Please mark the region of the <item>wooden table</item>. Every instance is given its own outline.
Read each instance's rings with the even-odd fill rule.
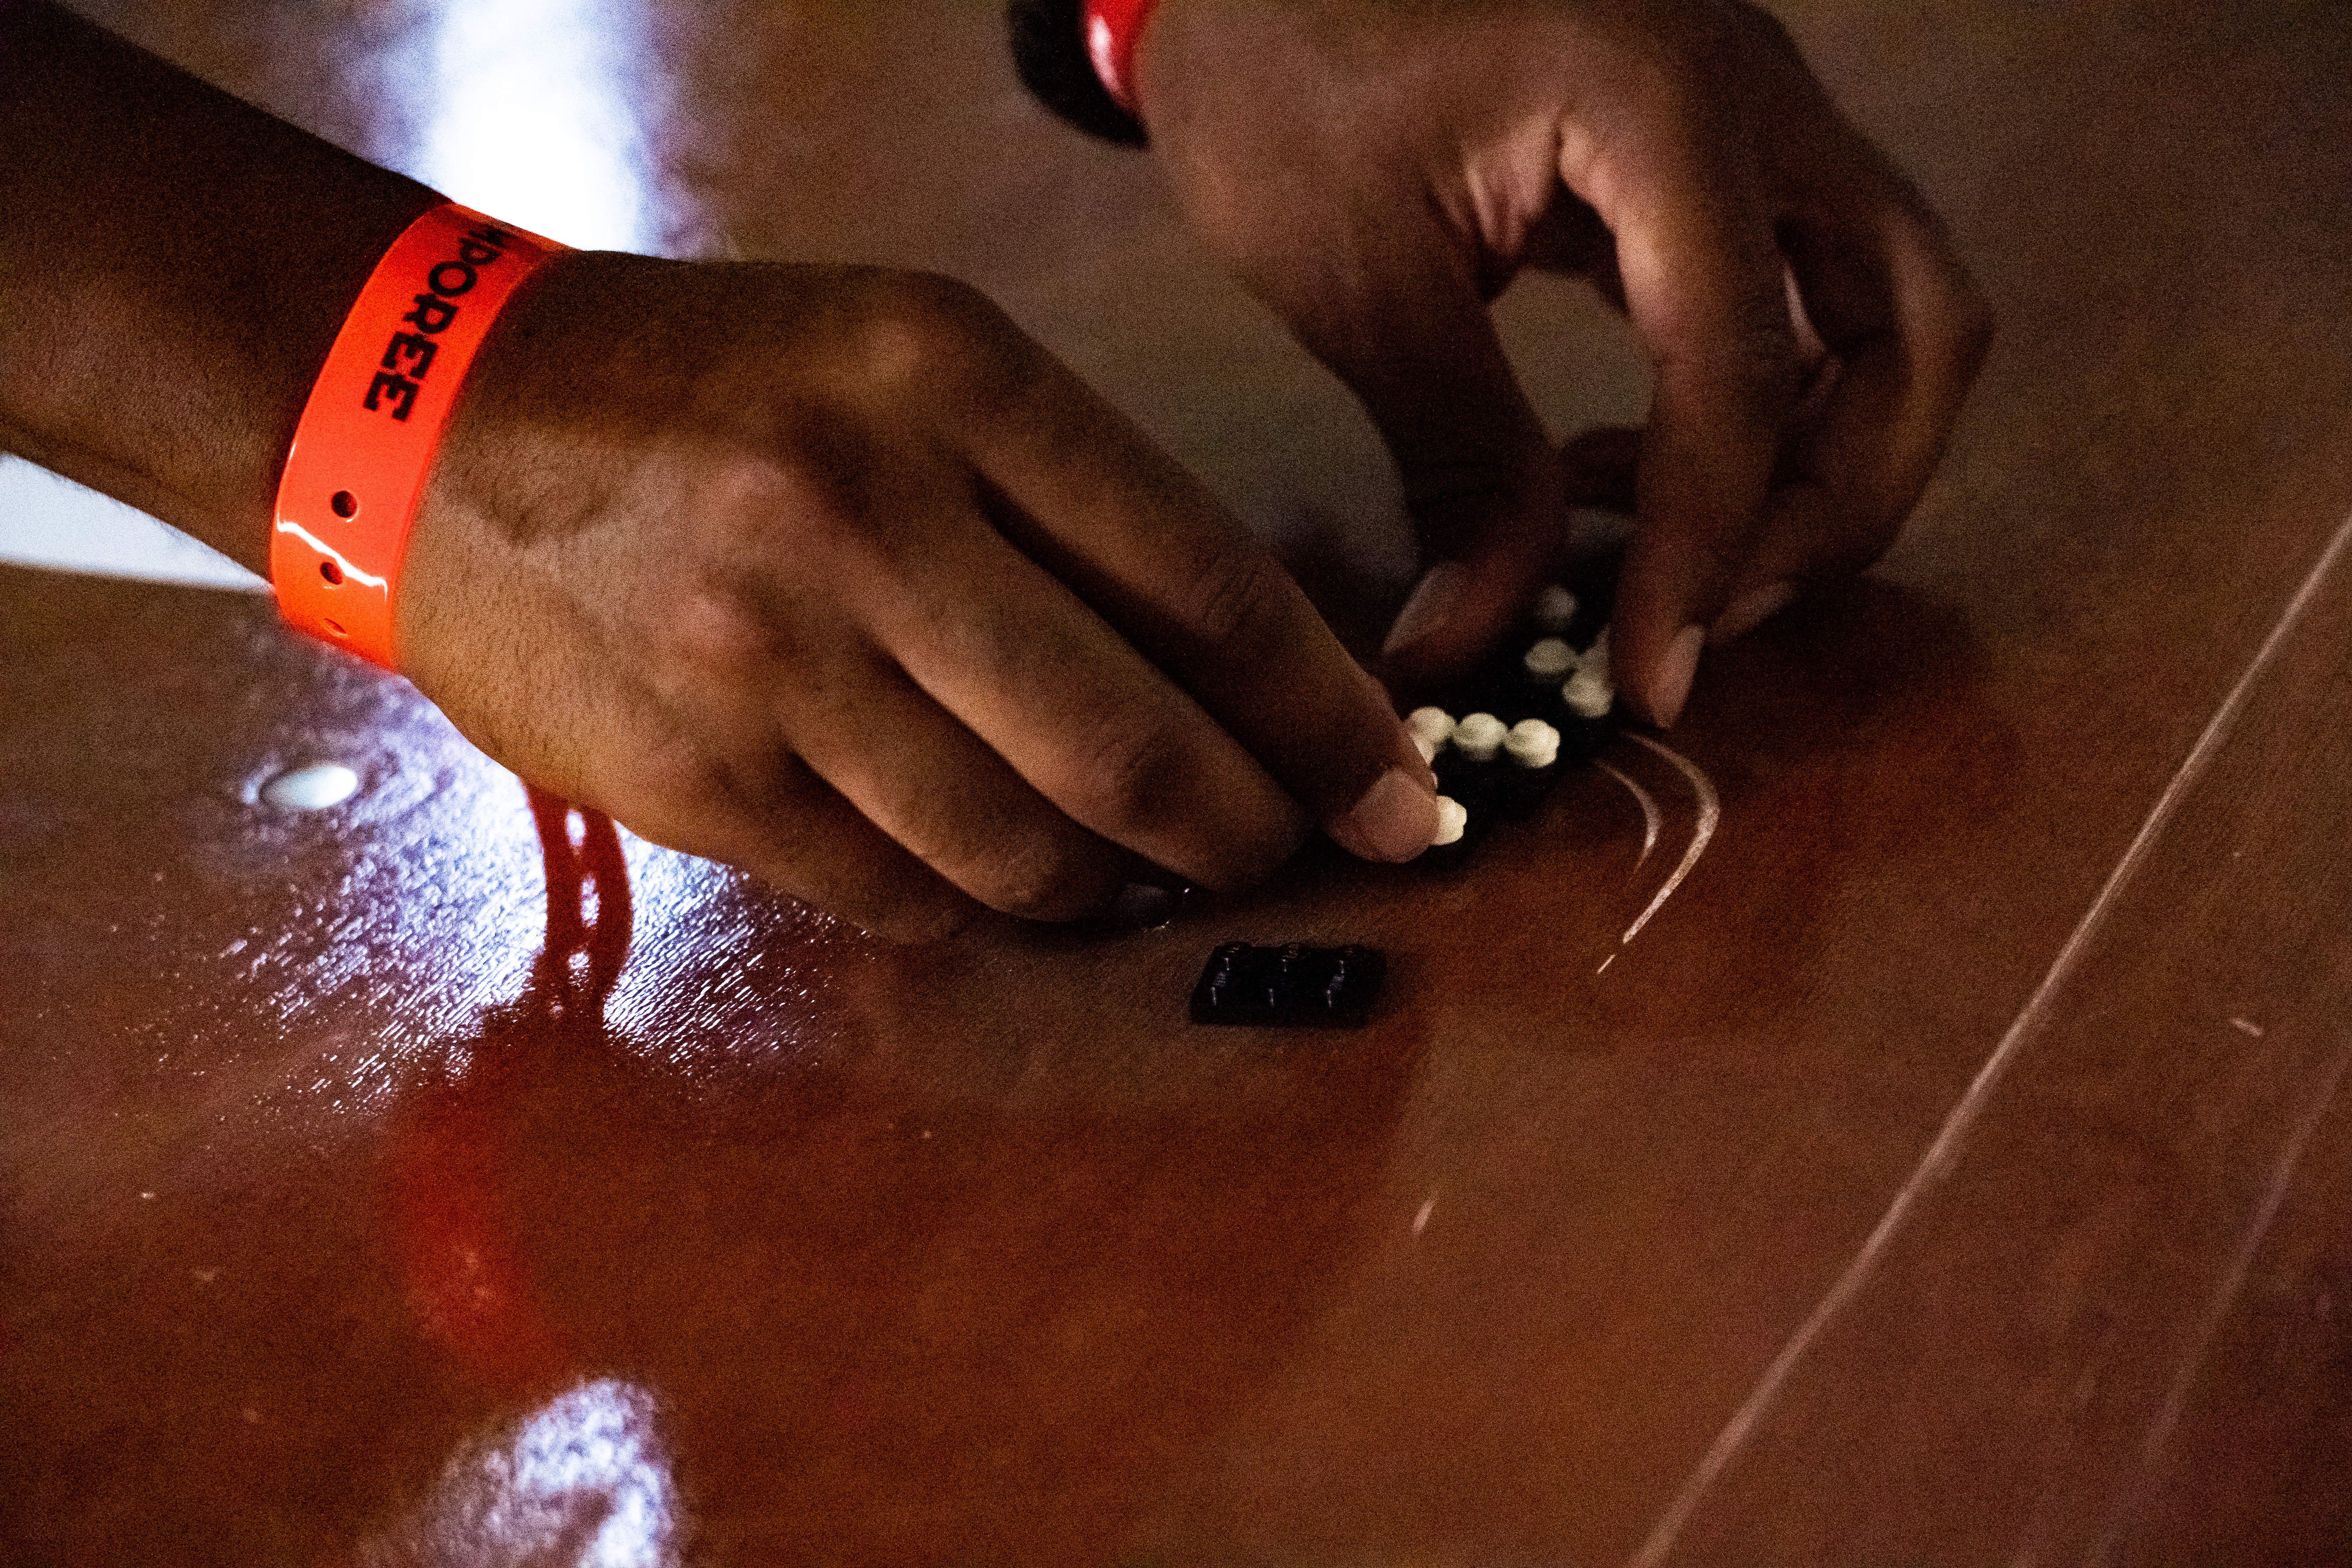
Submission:
[[[1622,938],[1701,828],[1699,784],[1630,737],[1454,877],[1306,858],[1271,887],[1139,931],[983,927],[936,950],[886,951],[731,874],[635,843],[547,963],[548,877],[520,790],[404,688],[290,638],[257,598],[0,568],[0,1559],[12,1563],[526,1562],[850,1563],[1338,1564],[2250,1563],[2343,1561],[2347,1518],[2352,847],[2352,16],[2330,5],[1801,4],[1784,12],[1826,80],[1947,213],[2005,331],[1948,463],[1886,565],[1711,658],[1672,745],[1720,804],[1705,853],[1633,942]],[[90,12],[243,94],[480,202],[447,171],[554,156],[523,132],[575,125],[592,201],[541,223],[683,253],[885,259],[971,277],[1149,425],[1284,549],[1350,637],[1370,636],[1412,568],[1390,477],[1362,416],[1196,251],[1139,159],[1080,143],[1019,96],[985,4],[542,6],[534,47],[501,56],[496,8],[112,4]],[[1379,942],[1395,971],[1373,1024],[1341,1037],[1196,1029],[1183,997],[1209,948],[1229,938]],[[1639,364],[1604,312],[1562,288],[1529,284],[1504,307],[1529,385],[1562,432],[1639,411]],[[359,793],[317,813],[268,805],[268,780],[320,759],[355,769]],[[579,912],[588,846],[553,856],[558,910]],[[542,104],[499,70],[572,84]]]

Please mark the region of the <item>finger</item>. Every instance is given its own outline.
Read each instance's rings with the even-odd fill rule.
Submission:
[[[1236,887],[1263,879],[1293,853],[1308,823],[1303,810],[1247,750],[1059,580],[992,531],[976,526],[932,544],[921,561],[907,563],[891,603],[866,605],[871,624],[911,679],[1071,820],[1204,886]]]
[[[610,679],[577,688],[566,721],[602,738],[573,749],[572,766],[555,762],[538,782],[577,804],[594,805],[650,842],[739,868],[780,890],[887,940],[914,944],[941,939],[970,922],[982,904],[898,842],[784,746],[772,720],[749,710],[736,715],[716,706],[698,710],[690,735],[678,727],[678,708],[634,682]]]
[[[1611,638],[1622,689],[1654,723],[1672,724],[1688,691],[1706,625],[1722,608],[1769,490],[1779,443],[1795,395],[1797,354],[1783,291],[1781,263],[1752,163],[1727,110],[1680,87],[1659,89],[1662,100],[1636,106],[1616,141],[1575,142],[1560,165],[1563,181],[1596,208],[1615,234],[1628,314],[1654,364],[1654,397],[1639,463],[1639,521],[1618,590]]]
[[[981,911],[981,904],[895,841],[797,758],[778,746],[756,767],[739,758],[729,767],[698,749],[611,753],[575,791],[650,842],[739,868],[793,898],[854,922],[875,936],[907,944],[940,940],[959,930]]]
[[[1079,819],[1165,866],[1214,885],[1247,877],[1276,819],[1269,784],[1360,857],[1400,861],[1425,848],[1435,824],[1434,785],[1383,691],[1355,664],[1290,577],[1202,487],[1066,370],[1011,330],[966,381],[941,388],[957,405],[942,425],[963,431],[1005,558],[975,555],[962,569],[1000,572],[1022,592],[1003,605],[1012,623],[974,629],[980,647],[1000,649],[991,677],[1062,729],[1065,758],[1072,737],[1092,736],[1077,774],[1047,781],[1051,760],[1015,763],[1058,804],[1095,803]],[[949,668],[917,677],[970,722],[976,696],[948,697]],[[991,741],[1035,752],[998,718]]]
[[[1360,398],[1393,456],[1429,568],[1392,628],[1382,653],[1383,674],[1400,689],[1424,688],[1457,674],[1492,645],[1545,582],[1561,519],[1554,453],[1505,355],[1486,302],[1508,279],[1504,264],[1481,255],[1424,192],[1360,189],[1326,194],[1281,214],[1283,227],[1268,232],[1262,204],[1239,216],[1208,195],[1192,204],[1234,271]]]
[[[1552,573],[1563,521],[1556,454],[1508,364],[1474,273],[1449,235],[1416,223],[1389,238],[1405,248],[1364,258],[1371,287],[1339,296],[1346,315],[1335,317],[1329,300],[1293,301],[1294,325],[1307,342],[1361,399],[1397,461],[1406,502],[1430,562],[1388,635],[1382,651],[1383,670],[1402,689],[1425,689],[1460,674],[1508,630]]]
[[[600,810],[649,841],[740,868],[782,891],[899,942],[937,940],[971,921],[981,906],[888,837],[783,747],[772,719],[727,681],[695,678],[708,654],[744,648],[739,622],[709,599],[689,600],[661,620],[672,641],[632,664],[618,660],[575,601],[539,573],[517,570],[509,557],[472,558],[434,546],[460,530],[456,508],[427,506],[409,552],[410,577],[399,605],[403,668],[470,741],[536,785],[576,805]],[[451,590],[457,572],[473,596]]]
[[[971,896],[1000,911],[1036,920],[1066,920],[1098,910],[1139,873],[1136,857],[1073,820],[988,743],[922,690],[894,663],[873,650],[859,649],[811,683],[803,671],[770,670],[762,689],[776,692],[777,721],[812,769],[891,839]]]
[[[1870,188],[1877,202],[1852,206],[1825,220],[1784,225],[1783,237],[1806,311],[1836,366],[1836,376],[1817,412],[1808,412],[1790,443],[1769,506],[1712,638],[1722,641],[1752,626],[1802,581],[1862,570],[1891,546],[1938,463],[1991,340],[1990,314],[1931,216],[1890,172]]]
[[[844,527],[814,531],[835,546],[802,551],[790,572],[777,572],[773,552],[747,549],[724,557],[736,566],[664,605],[657,617],[668,652],[654,677],[664,710],[692,715],[699,750],[726,760],[732,778],[748,758],[752,793],[767,785],[770,756],[785,752],[855,809],[871,830],[982,904],[1032,919],[1069,919],[1105,904],[1137,869],[1134,856],[1081,826],[1021,774],[1011,759],[919,687],[909,672],[940,661],[937,643],[966,655],[961,680],[984,711],[1027,710],[1023,694],[991,686],[992,661],[968,656],[982,637],[972,629],[1008,588],[1003,576],[1035,574],[967,511],[927,518],[937,486],[908,481],[923,469],[900,465],[896,489],[866,498],[904,530],[898,540]],[[788,499],[814,509],[825,504],[819,489],[779,492],[757,480],[740,499],[753,514]],[[1028,605],[1019,643],[1046,663],[1070,668],[1079,662],[1035,634],[1041,612]],[[978,568],[962,563],[976,536],[1012,559]]]
[[[688,710],[638,681],[593,661],[593,636],[544,637],[533,652],[532,699],[513,708],[544,716],[545,733],[519,734],[510,717],[500,732],[477,734],[457,710],[451,714],[487,751],[516,760],[534,784],[574,804],[602,810],[647,841],[734,866],[792,896],[850,921],[886,940],[915,943],[942,938],[970,921],[980,905],[892,838],[784,747],[772,718],[713,702]],[[691,732],[680,727],[680,711],[695,713]]]

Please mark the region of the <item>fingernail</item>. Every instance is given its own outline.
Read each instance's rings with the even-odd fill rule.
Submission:
[[[1436,827],[1438,810],[1435,793],[1423,780],[1400,766],[1390,766],[1349,810],[1328,824],[1327,830],[1340,846],[1360,858],[1395,862],[1409,860],[1429,847]]]
[[[1458,563],[1443,562],[1426,571],[1393,623],[1381,650],[1385,658],[1433,635],[1452,617],[1465,591],[1466,573]]]
[[[1654,720],[1662,728],[1671,728],[1679,717],[1689,692],[1706,638],[1706,629],[1696,626],[1684,627],[1672,643],[1649,689],[1649,705]]]
[[[1795,584],[1783,579],[1757,588],[1738,598],[1719,616],[1708,631],[1707,641],[1717,646],[1742,637],[1786,606],[1795,595]]]

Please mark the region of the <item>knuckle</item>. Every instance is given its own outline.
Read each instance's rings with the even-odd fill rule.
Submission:
[[[1280,640],[1296,617],[1295,587],[1287,575],[1274,559],[1244,540],[1228,542],[1197,567],[1190,585],[1187,620],[1210,647],[1248,658]]]
[[[986,297],[970,285],[939,273],[877,268],[859,273],[846,288],[848,328],[835,362],[837,373],[862,399],[914,400],[981,358],[1002,315]]]
[[[1206,755],[1171,729],[1108,742],[1098,756],[1099,799],[1112,822],[1149,826],[1164,843],[1173,828],[1181,828],[1181,870],[1209,887],[1234,888],[1263,880],[1291,856],[1307,830],[1304,815],[1277,791],[1257,791],[1247,780],[1213,778]]]
[[[772,671],[782,661],[823,656],[821,627],[836,627],[847,612],[843,586],[896,581],[904,568],[904,551],[922,531],[919,513],[902,503],[898,462],[890,445],[837,406],[794,411],[793,424],[772,439],[712,452],[699,461],[678,530],[661,562],[661,595],[646,616],[654,637],[693,667],[719,674]]]
[[[1161,842],[1181,841],[1185,863],[1177,868],[1213,887],[1232,887],[1260,879],[1286,859],[1305,830],[1294,814],[1271,809],[1241,783],[1225,784],[1212,776],[1211,756],[1180,723],[1139,721],[1106,726],[1081,765],[1077,787],[1087,818],[1108,837],[1131,842],[1139,830]]]
[[[777,620],[764,612],[744,583],[704,580],[687,590],[673,614],[663,618],[661,632],[674,656],[695,679],[735,689],[762,678],[790,653]]]
[[[692,526],[687,563],[704,584],[743,595],[756,565],[804,547],[811,542],[839,531],[842,521],[856,515],[850,505],[856,487],[846,477],[859,472],[856,447],[839,433],[825,440],[806,410],[796,410],[772,439],[721,447],[700,456],[691,485]]]
[[[733,528],[767,526],[772,518],[790,514],[805,503],[805,487],[798,471],[778,453],[761,446],[749,444],[704,455],[700,459],[698,478],[704,509]]]
[[[975,795],[969,789],[937,790],[899,785],[868,816],[914,858],[977,902],[1006,914],[1038,921],[1067,920],[1098,906],[1114,889],[1121,852],[1049,807]]]
[[[1196,774],[1197,762],[1192,750],[1170,724],[1145,719],[1125,718],[1101,727],[1081,763],[1077,788],[1104,821],[1124,825],[1166,821],[1181,812],[1186,791]]]
[[[806,766],[786,752],[746,767],[694,741],[646,748],[629,760],[618,783],[626,804],[613,802],[614,814],[647,841],[736,867],[782,891],[898,944],[921,944],[951,936],[976,916],[977,904],[912,862],[896,868],[886,860],[863,862],[854,872],[812,850],[803,827],[816,817]]]
[[[1781,409],[1795,403],[1805,376],[1804,362],[1780,277],[1775,273],[1768,281],[1759,272],[1722,305],[1715,330],[1705,333],[1677,333],[1654,341],[1650,349],[1653,367],[1661,378],[1672,377],[1744,408]]]

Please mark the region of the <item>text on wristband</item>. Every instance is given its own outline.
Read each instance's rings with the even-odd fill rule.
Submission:
[[[425,290],[414,295],[412,310],[399,319],[402,324],[415,329],[394,333],[362,399],[365,410],[388,412],[394,421],[407,422],[423,380],[431,368],[438,348],[434,340],[457,320],[461,308],[456,301],[475,289],[480,269],[501,259],[516,237],[509,232],[480,224],[458,238],[457,258],[434,264],[425,275]]]

